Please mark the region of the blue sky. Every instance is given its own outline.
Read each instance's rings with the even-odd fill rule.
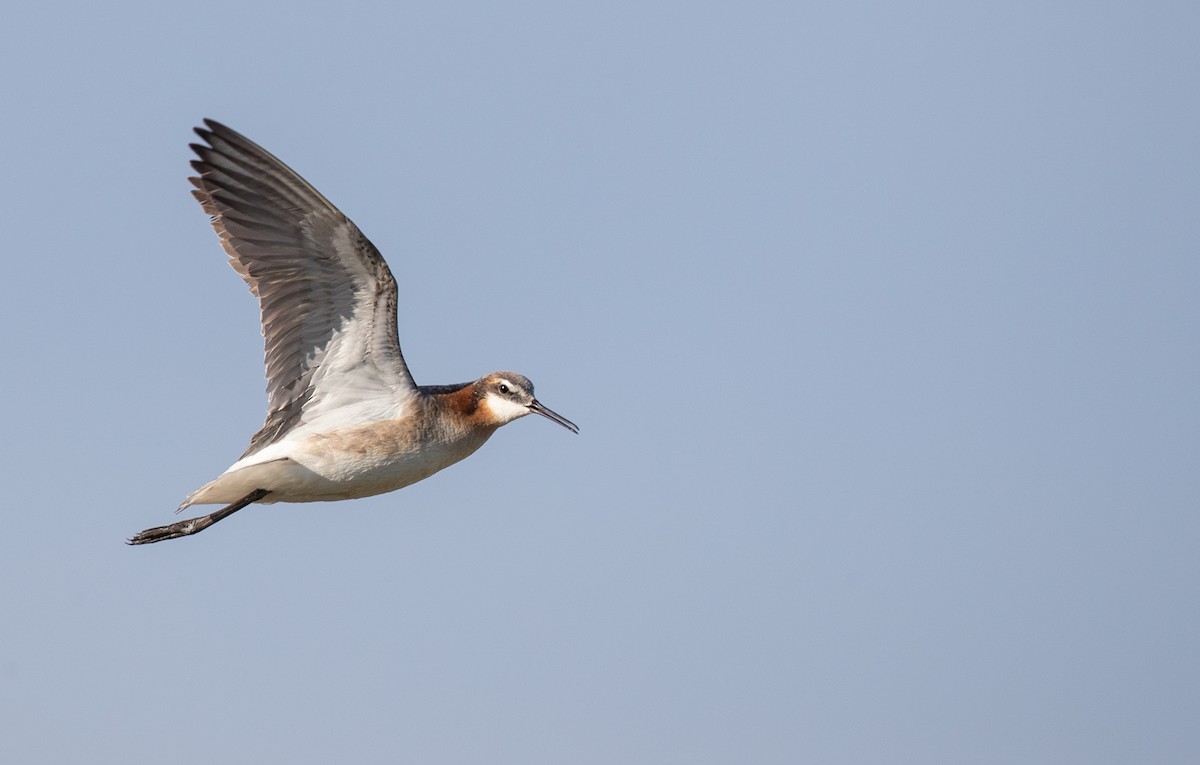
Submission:
[[[28,4],[8,10],[0,37],[4,233],[5,533],[0,541],[0,745],[8,762],[835,763],[1186,762],[1200,757],[1200,561],[1200,307],[1200,121],[1195,98],[1200,12],[1192,4],[997,3],[213,3]],[[206,116],[226,122],[282,157],[359,224],[398,274],[402,349],[419,383],[451,383],[510,368],[530,376],[542,401],[582,426],[578,438],[535,417],[507,426],[468,461],[400,492],[355,502],[251,508],[191,539],[129,549],[127,535],[172,520],[175,504],[239,456],[265,409],[256,307],[188,192],[190,129]]]

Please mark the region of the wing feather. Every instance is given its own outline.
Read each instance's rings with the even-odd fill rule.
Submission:
[[[245,137],[213,120],[205,120],[205,126],[195,131],[206,144],[194,144],[194,195],[209,216],[233,267],[259,299],[265,350],[268,402],[267,421],[253,438],[243,458],[275,442],[295,427],[329,417],[344,421],[402,402],[417,389],[401,354],[396,327],[397,285],[384,259],[356,225],[287,165]]]

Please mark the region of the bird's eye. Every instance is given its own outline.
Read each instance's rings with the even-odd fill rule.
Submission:
[[[498,391],[502,394],[507,395],[510,393],[510,388],[504,384],[500,384],[498,387]]]

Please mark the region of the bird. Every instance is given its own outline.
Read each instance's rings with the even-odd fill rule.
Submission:
[[[269,413],[243,454],[225,472],[185,497],[176,513],[194,505],[224,505],[213,513],[141,531],[126,542],[138,546],[196,534],[253,503],[337,501],[377,495],[412,485],[473,454],[503,425],[530,414],[539,414],[577,434],[577,425],[538,402],[529,378],[511,371],[495,371],[469,383],[417,386],[401,353],[397,325],[398,284],[381,254],[352,221],[290,167],[248,138],[216,121],[208,119],[194,131],[204,143],[192,143],[192,193],[210,219],[231,264],[260,303]]]

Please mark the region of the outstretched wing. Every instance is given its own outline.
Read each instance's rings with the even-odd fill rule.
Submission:
[[[207,143],[190,146],[200,158],[191,162],[198,176],[190,179],[196,190],[192,192],[210,218],[234,269],[241,275],[260,304],[268,394],[268,414],[263,428],[254,436],[243,458],[274,442],[298,425],[333,415],[348,421],[414,394],[415,385],[402,356],[396,328],[397,285],[380,253],[353,223],[293,170],[252,141],[213,120],[205,120],[206,127],[195,131]]]

